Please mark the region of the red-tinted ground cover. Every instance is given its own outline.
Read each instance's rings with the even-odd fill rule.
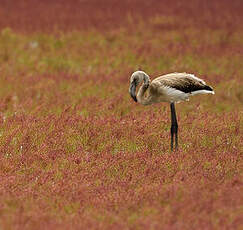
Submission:
[[[229,29],[233,26],[242,26],[242,0],[236,0],[229,1],[225,0],[216,0],[210,1],[190,0],[185,3],[180,0],[161,0],[163,1],[151,0],[146,1],[140,0],[107,0],[103,1],[95,0],[71,0],[67,1],[63,0],[41,0],[43,1],[33,0],[18,1],[10,0],[1,0],[0,13],[1,18],[0,23],[1,28],[10,26],[16,30],[23,32],[38,31],[45,31],[49,32],[58,29],[68,31],[75,29],[88,29],[91,27],[102,30],[106,29],[115,28],[122,25],[127,27],[129,23],[134,26],[133,22],[140,20],[147,21],[157,15],[171,16],[179,19],[180,23],[175,24],[159,25],[161,30],[177,28],[188,26],[189,23],[194,26],[217,28],[224,28]]]
[[[243,93],[242,77],[243,73],[242,58],[243,45],[242,18],[243,5],[242,1],[170,1],[113,1],[109,0],[103,1],[40,1],[29,0],[25,1],[1,1],[0,8],[0,212],[0,229],[242,229],[242,170],[243,128],[242,115]],[[215,96],[195,96],[190,101],[176,105],[179,119],[179,151],[169,152],[170,111],[167,103],[146,107],[134,103],[128,94],[129,76],[139,67],[153,77],[167,72],[180,71],[193,72],[215,88]]]

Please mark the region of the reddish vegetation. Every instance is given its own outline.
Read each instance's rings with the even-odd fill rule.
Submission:
[[[10,27],[13,31],[3,30],[0,35],[1,43],[6,45],[0,51],[0,229],[240,229],[242,225],[242,148],[243,131],[242,112],[243,93],[242,88],[242,33],[241,26],[243,6],[240,0],[226,1],[186,1],[188,5],[182,5],[181,1],[112,1],[74,1],[41,1],[1,1],[0,12],[0,28]],[[128,94],[128,83],[131,72],[140,66],[153,76],[172,71],[188,71],[196,73],[214,87],[216,96],[199,96],[192,98],[190,102],[177,105],[179,120],[179,151],[171,153],[169,149],[169,133],[170,117],[168,105],[162,104],[146,107],[135,104]],[[54,38],[42,35],[56,28],[62,32]],[[78,30],[77,34],[72,34],[71,30]]]
[[[242,26],[241,16],[242,14],[242,0],[216,0],[212,1],[190,0],[185,4],[180,0],[164,0],[160,1],[154,0],[143,1],[139,0],[107,0],[103,1],[97,0],[71,0],[67,1],[63,0],[56,1],[42,0],[43,1],[35,0],[16,1],[10,0],[2,0],[0,8],[0,27],[4,27],[9,26],[21,31],[51,31],[54,29],[66,30],[81,29],[93,27],[97,29],[113,28],[123,24],[127,26],[128,16],[134,20],[143,19],[141,20],[146,21],[157,14],[162,14],[168,16],[178,17],[181,23],[174,25],[168,25],[159,29],[170,29],[173,27],[185,27],[189,23],[194,26],[220,28],[225,28],[235,26]]]

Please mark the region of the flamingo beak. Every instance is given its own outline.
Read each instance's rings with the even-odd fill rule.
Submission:
[[[136,83],[134,80],[130,85],[129,92],[134,101],[137,102],[136,93]]]

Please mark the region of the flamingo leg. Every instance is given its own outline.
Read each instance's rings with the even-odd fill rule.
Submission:
[[[174,136],[175,138],[175,149],[179,148],[178,147],[178,125],[176,116],[176,112],[174,103],[172,103],[170,104],[171,112],[171,151],[173,151],[174,141]]]

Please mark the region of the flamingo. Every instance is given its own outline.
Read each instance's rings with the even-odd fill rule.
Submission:
[[[190,96],[198,94],[215,94],[212,87],[209,86],[201,79],[192,74],[186,73],[171,73],[164,75],[158,77],[151,81],[147,73],[143,71],[136,71],[131,75],[130,82],[129,92],[133,100],[143,105],[150,105],[156,103],[162,102],[166,102],[170,103],[171,115],[171,151],[173,151],[174,143],[175,138],[175,149],[179,148],[178,147],[178,126],[175,107],[175,103],[182,101],[188,101]],[[143,83],[136,94],[136,88],[142,81]]]

